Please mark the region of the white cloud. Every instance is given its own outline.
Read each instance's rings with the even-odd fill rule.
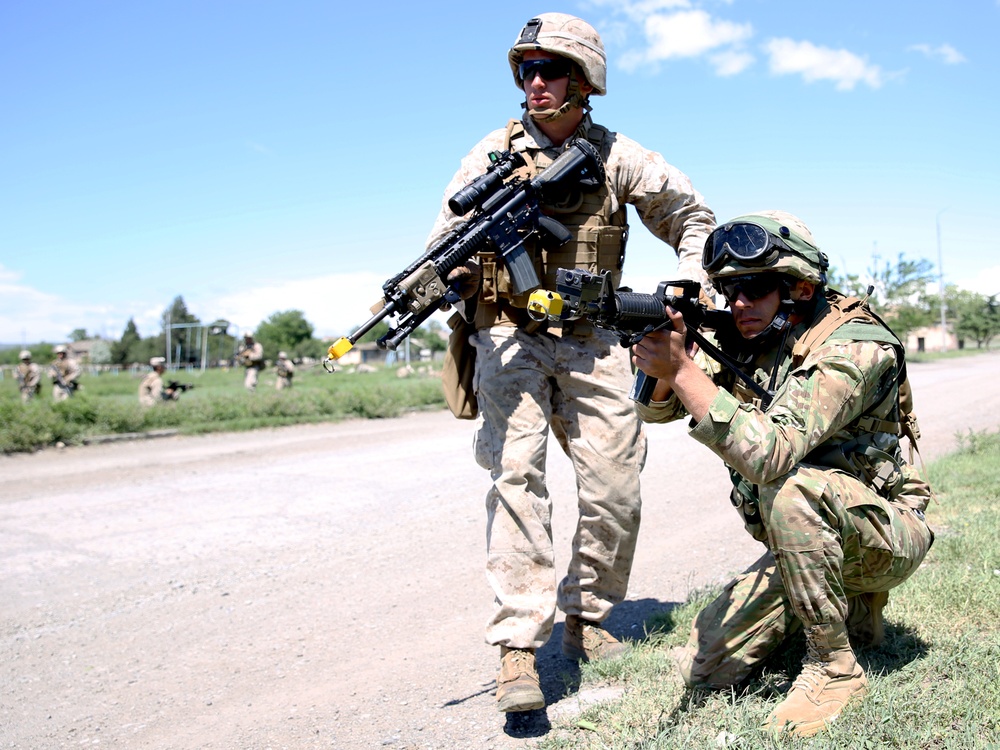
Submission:
[[[645,21],[645,33],[650,46],[645,53],[647,60],[654,61],[675,58],[696,57],[716,48],[727,46],[748,39],[753,33],[752,24],[740,24],[713,19],[707,12],[700,10],[690,10],[667,15],[652,15]]]
[[[949,44],[942,44],[936,47],[926,44],[917,44],[909,47],[909,50],[919,52],[931,59],[938,59],[946,64],[959,64],[967,61],[964,56]]]
[[[107,305],[87,305],[71,302],[60,296],[40,291],[20,283],[22,274],[0,266],[0,342],[10,344],[29,344],[41,341],[54,342],[66,341],[70,332],[77,328],[85,328],[91,332],[101,333],[112,323],[118,324],[112,308]],[[119,329],[113,335],[121,334]]]
[[[691,8],[691,0],[636,0],[632,2],[623,2],[619,0],[591,0],[591,5],[598,7],[606,7],[622,14],[631,19],[640,23],[651,15],[662,11],[683,8]]]
[[[710,60],[715,67],[717,75],[724,77],[732,76],[740,73],[752,64],[755,60],[754,56],[746,52],[734,50],[726,50],[710,57]]]
[[[185,299],[192,314],[200,315],[200,308],[211,309],[213,314],[229,320],[243,330],[254,329],[273,313],[297,309],[315,327],[315,337],[345,335],[372,317],[371,306],[381,298],[381,289],[386,277],[369,272],[348,274],[339,274],[295,280],[243,290],[219,297]],[[443,320],[446,316],[442,313],[434,319]]]
[[[770,72],[780,75],[795,74],[801,75],[805,81],[810,83],[821,80],[829,80],[835,82],[837,90],[852,90],[859,82],[864,83],[873,88],[879,88],[883,83],[885,76],[878,66],[869,64],[865,59],[845,50],[838,50],[817,46],[807,41],[799,42],[786,38],[776,38],[768,41],[764,47],[770,58]]]
[[[253,329],[275,312],[299,309],[313,326],[317,337],[345,335],[371,317],[370,307],[380,298],[385,277],[370,272],[315,277],[247,288],[221,296],[202,291],[184,295],[185,304],[190,313],[207,322],[219,318],[227,319],[242,330]],[[107,304],[78,304],[60,296],[40,291],[20,283],[21,274],[0,265],[0,343],[21,345],[45,341],[52,343],[66,341],[70,332],[77,328],[112,339],[119,338],[129,318],[133,318],[141,336],[146,337],[159,334],[162,315],[169,303],[137,306],[134,302]],[[431,318],[443,323],[448,315],[438,312]]]

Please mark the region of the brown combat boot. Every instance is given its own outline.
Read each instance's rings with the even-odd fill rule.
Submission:
[[[803,668],[783,702],[774,709],[764,726],[768,730],[778,732],[786,731],[795,736],[804,737],[812,736],[834,720],[850,702],[861,698],[867,693],[867,680],[850,646],[845,623],[806,626],[807,654],[803,662]]]
[[[564,625],[562,645],[562,653],[569,658],[584,661],[613,659],[621,656],[629,651],[629,646],[617,640],[597,623],[586,621],[576,615],[567,615]]]
[[[535,649],[520,649],[501,646],[501,664],[497,680],[497,688],[496,695],[499,712],[520,712],[543,708],[545,704],[535,663]]]
[[[884,639],[884,624],[882,612],[887,603],[889,596],[889,591],[864,593],[851,597],[848,601],[849,608],[847,622],[847,629],[852,644],[856,647],[878,647]]]

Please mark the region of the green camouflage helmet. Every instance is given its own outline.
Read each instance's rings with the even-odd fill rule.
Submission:
[[[587,81],[597,95],[606,95],[606,55],[602,41],[598,33],[591,25],[579,18],[564,13],[544,13],[530,20],[523,28],[507,56],[517,87],[523,90],[523,82],[519,76],[518,67],[523,60],[523,53],[528,50],[541,50],[570,59],[580,66]]]
[[[719,252],[711,252],[710,245],[716,236],[714,232],[707,240],[703,264],[711,280],[764,272],[779,272],[817,284],[825,284],[829,262],[826,254],[818,248],[808,227],[797,217],[784,211],[764,210],[741,216],[719,225],[717,231],[742,223],[754,224],[764,229],[773,238],[780,240],[785,247],[777,245],[770,251],[755,259],[744,261],[726,253],[724,263]],[[710,256],[718,258],[714,268]]]

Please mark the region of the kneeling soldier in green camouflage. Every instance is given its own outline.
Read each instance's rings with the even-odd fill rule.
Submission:
[[[666,422],[690,415],[692,435],[724,460],[734,480],[732,499],[750,533],[767,547],[766,553],[696,617],[688,644],[677,659],[686,685],[725,688],[738,684],[801,627],[808,646],[803,668],[783,702],[775,708],[764,727],[809,737],[835,719],[847,704],[865,695],[867,680],[851,646],[877,646],[883,636],[882,612],[890,589],[905,581],[920,565],[934,538],[922,515],[932,493],[900,452],[900,435],[908,436],[912,448],[917,435],[900,341],[863,302],[826,289],[827,260],[800,219],[784,212],[764,211],[722,224],[707,239],[702,264],[733,313],[734,332],[714,334],[720,349],[738,362],[753,382],[745,382],[695,347],[687,347],[684,319],[667,308],[674,330],[651,333],[634,347],[634,364],[657,381],[649,406],[636,406],[646,422]]]

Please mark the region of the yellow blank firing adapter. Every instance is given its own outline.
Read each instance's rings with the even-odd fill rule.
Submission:
[[[558,293],[545,290],[536,290],[530,294],[527,309],[529,316],[534,320],[539,321],[543,321],[547,319],[558,320],[562,314],[563,306],[563,299]]]
[[[328,348],[328,357],[332,360],[337,360],[353,348],[353,344],[346,337],[341,337]]]

